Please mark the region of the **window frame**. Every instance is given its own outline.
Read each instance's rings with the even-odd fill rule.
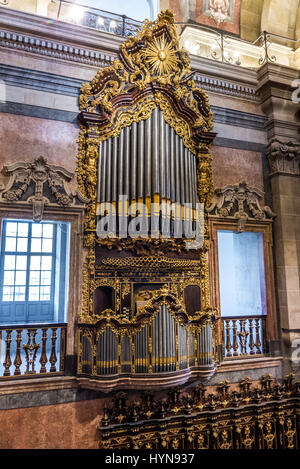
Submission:
[[[57,227],[55,222],[52,223],[55,227],[52,239],[53,245],[51,253],[35,252],[31,252],[32,232],[32,226],[35,222],[31,220],[13,219],[3,218],[2,223],[2,227],[5,231],[1,233],[0,260],[0,303],[13,303],[24,304],[42,302],[44,304],[47,302],[53,304],[54,300],[55,285],[56,265],[55,259],[57,254],[56,249],[57,251]],[[4,273],[5,272],[4,265],[6,255],[22,255],[27,258],[26,265],[25,299],[26,300],[15,300],[15,298],[11,301],[3,301]],[[29,300],[30,272],[30,259],[35,256],[51,256],[51,272],[50,295],[50,300]],[[5,251],[5,243],[7,236],[7,222],[21,222],[28,224],[27,249],[26,251]],[[41,224],[46,223],[51,223],[50,221],[48,222],[41,222]],[[15,272],[18,269],[14,269]]]
[[[264,263],[266,295],[266,306],[267,314],[262,316],[266,318],[266,343],[278,340],[278,331],[277,314],[275,296],[275,288],[273,258],[273,222],[270,220],[259,221],[248,220],[244,227],[244,231],[249,232],[261,232],[263,235],[263,241]],[[210,296],[212,306],[217,309],[218,313],[217,338],[219,345],[224,344],[224,331],[222,326],[220,306],[219,260],[218,249],[218,230],[238,232],[237,220],[232,219],[213,216],[209,216],[209,230],[211,243],[209,253],[210,283]]]
[[[23,255],[27,258],[26,271],[25,300],[21,300],[3,301],[3,281],[0,287],[0,304],[1,308],[10,307],[11,320],[1,317],[1,325],[7,324],[16,325],[24,324],[29,325],[33,325],[39,323],[67,323],[67,312],[69,284],[68,286],[70,245],[70,222],[67,220],[49,218],[42,220],[39,224],[44,224],[48,223],[53,225],[52,248],[51,253],[43,252],[31,252],[32,226],[36,222],[31,219],[12,217],[8,217],[6,213],[0,220],[1,224],[1,241],[0,280],[4,280],[4,261],[5,255]],[[32,257],[39,256],[43,257],[44,255],[51,258],[51,273],[50,300],[45,300],[41,299],[37,300],[30,299],[29,295],[30,281],[30,261]],[[6,226],[7,222],[28,223],[27,247],[27,251],[5,251],[6,233]],[[39,305],[42,312],[42,316],[34,318],[34,316],[39,314]],[[19,319],[15,316],[17,309],[21,317]],[[66,227],[61,226],[63,223]],[[39,287],[43,286],[39,283]]]

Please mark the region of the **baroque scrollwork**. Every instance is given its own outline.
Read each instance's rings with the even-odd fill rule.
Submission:
[[[73,178],[73,174],[62,167],[49,164],[45,158],[41,156],[32,162],[18,162],[8,166],[4,166],[3,171],[4,175],[10,178],[7,184],[0,191],[0,200],[10,203],[23,202],[32,204],[33,210],[33,220],[38,221],[42,221],[44,206],[47,205],[55,204],[63,207],[68,207],[77,203],[88,203],[89,200],[78,191],[74,193],[69,192],[66,185]],[[30,189],[32,185],[33,190]]]
[[[238,221],[238,231],[244,231],[247,220],[252,219],[258,221],[267,220],[267,219],[271,220],[277,215],[267,206],[261,207],[261,201],[263,198],[264,193],[258,189],[250,186],[245,182],[241,182],[240,184],[234,185],[228,185],[222,188],[217,188],[214,193],[212,204],[207,209],[207,213],[213,216],[223,217],[225,218],[232,217]]]

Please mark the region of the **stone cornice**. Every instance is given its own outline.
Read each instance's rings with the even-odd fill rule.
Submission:
[[[11,32],[27,34],[62,43],[68,43],[70,46],[101,51],[104,53],[111,53],[116,55],[120,46],[123,41],[122,37],[108,33],[97,31],[91,28],[81,26],[61,21],[53,21],[49,18],[31,14],[24,12],[6,8],[0,6],[0,28]]]

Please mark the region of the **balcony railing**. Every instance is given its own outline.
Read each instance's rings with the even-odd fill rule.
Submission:
[[[66,324],[55,324],[30,325],[6,326],[0,326],[0,379],[14,378],[20,376],[35,376],[39,377],[63,372],[66,346]]]
[[[94,29],[126,37],[136,34],[136,30],[141,27],[141,22],[123,15],[119,15],[114,13],[99,9],[82,5],[80,3],[76,3],[65,0],[60,0],[57,13],[57,20],[69,22]]]
[[[194,22],[183,23],[178,22],[174,23],[183,29],[180,34],[181,43],[191,54],[226,64],[235,65],[252,69],[257,69],[266,63],[275,63],[298,69],[300,65],[300,41],[296,40],[265,31],[253,42],[246,41],[235,35],[231,35],[226,32]],[[92,7],[68,0],[53,0],[50,8],[38,12],[38,14],[49,18],[49,22],[62,21],[125,37],[135,35],[141,28],[142,22],[127,16]],[[10,6],[10,0],[0,0],[0,5]],[[24,10],[20,3],[17,9]]]
[[[224,330],[224,344],[225,358],[244,358],[255,357],[264,355],[266,350],[265,339],[265,334],[266,316],[249,317],[241,316],[239,317],[230,317],[222,318]]]

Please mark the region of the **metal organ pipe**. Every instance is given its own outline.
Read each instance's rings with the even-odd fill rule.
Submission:
[[[137,155],[137,126],[136,122],[133,122],[131,129],[131,169],[130,173],[131,177],[130,182],[131,195],[130,200],[131,198],[131,203],[136,200],[136,177]]]
[[[158,160],[159,154],[158,136],[159,138],[158,117],[158,110],[159,109],[155,108],[152,114],[152,120],[151,125],[152,123],[151,133],[152,141],[151,139],[152,149],[152,191],[153,201],[155,201],[155,195],[159,193],[159,185],[158,174],[159,164]]]
[[[144,135],[145,137],[144,130],[144,122],[143,120],[138,123],[138,167],[137,194],[138,200],[142,202],[144,201]]]
[[[164,234],[165,228],[170,229],[170,233],[174,233],[173,221],[174,215],[177,221],[177,228],[180,228],[182,216],[186,217],[187,221],[192,219],[194,210],[189,209],[185,210],[179,206],[189,202],[195,210],[197,199],[196,157],[184,146],[183,141],[169,124],[165,122],[162,111],[156,107],[149,118],[122,129],[118,137],[114,137],[101,143],[99,157],[98,203],[114,203],[123,214],[123,209],[119,203],[121,195],[127,197],[128,205],[133,204],[132,217],[137,213],[133,205],[138,201],[146,204],[150,217],[151,203],[162,204],[162,217],[159,221],[154,217],[158,226]],[[159,217],[160,213],[156,210],[155,216]],[[124,211],[127,215],[127,206]],[[99,215],[104,215],[103,210]]]

